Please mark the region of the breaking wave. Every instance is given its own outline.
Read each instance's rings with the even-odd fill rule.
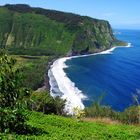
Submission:
[[[80,109],[84,109],[84,108],[83,100],[87,99],[87,98],[82,91],[78,89],[75,85],[75,83],[70,80],[67,76],[64,70],[64,69],[68,67],[65,63],[67,60],[75,58],[84,57],[94,55],[108,54],[112,54],[112,53],[117,47],[112,47],[112,48],[105,51],[103,51],[99,53],[90,54],[86,55],[78,56],[66,57],[58,59],[52,64],[48,72],[50,86],[50,92],[51,96],[56,97],[54,96],[59,96],[63,99],[66,99],[65,111],[69,114],[73,114],[73,108],[78,107]],[[128,45],[126,47],[131,47],[131,43],[128,43]],[[125,46],[118,46],[121,47],[123,47]]]

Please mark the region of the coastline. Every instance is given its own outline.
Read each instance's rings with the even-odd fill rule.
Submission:
[[[68,67],[65,63],[68,60],[76,58],[91,56],[96,55],[108,54],[112,54],[112,53],[116,48],[125,47],[131,47],[131,43],[127,43],[129,44],[126,46],[119,46],[113,47],[107,50],[97,53],[82,55],[66,57],[60,58],[54,61],[52,65],[51,65],[49,70],[48,73],[50,88],[50,92],[51,96],[56,97],[54,96],[59,96],[63,99],[66,99],[65,113],[66,111],[69,114],[73,114],[73,108],[78,107],[80,109],[84,109],[85,106],[84,105],[82,101],[87,99],[87,98],[82,91],[78,89],[75,85],[67,76],[64,70],[64,69]]]

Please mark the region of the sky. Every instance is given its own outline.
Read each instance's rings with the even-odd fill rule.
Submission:
[[[0,0],[0,5],[11,4],[27,4],[34,7],[40,7],[48,9],[52,9],[61,11],[70,12],[82,15],[100,19],[108,20],[113,28],[130,29],[140,29],[140,0]]]

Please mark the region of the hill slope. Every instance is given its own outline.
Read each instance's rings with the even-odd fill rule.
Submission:
[[[51,10],[47,10],[39,8],[31,8],[31,6],[18,4],[19,5],[6,5],[0,7],[0,47],[6,47],[13,54],[17,54],[40,55],[65,55],[68,53],[74,55],[79,54],[92,53],[104,50],[109,48],[119,42],[113,35],[112,30],[110,25],[107,21],[94,19],[93,18],[77,15],[71,13],[67,13]]]
[[[26,135],[4,134],[0,134],[0,139],[21,139],[19,140],[26,139],[30,139],[49,140],[96,140],[109,140],[107,139],[114,140],[135,140],[140,138],[140,127],[125,125],[117,124],[107,124],[96,122],[78,122],[77,120],[70,118],[66,118],[58,116],[48,115],[43,115],[42,113],[32,112],[33,113],[30,112],[28,124],[33,127],[37,128],[38,130],[41,129],[44,131],[38,135]]]

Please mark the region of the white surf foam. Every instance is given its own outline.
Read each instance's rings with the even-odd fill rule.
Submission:
[[[112,54],[112,53],[116,48],[121,47],[125,47],[123,46],[119,46],[115,47],[112,47],[111,49],[98,53],[90,54],[86,55],[78,56],[67,57],[61,58],[55,61],[52,66],[51,66],[49,71],[48,74],[50,81],[49,80],[51,88],[50,89],[50,93],[52,96],[56,96],[60,92],[60,94],[59,94],[62,99],[66,99],[66,103],[65,110],[68,114],[73,114],[73,108],[78,107],[80,109],[84,109],[84,105],[82,101],[88,98],[82,93],[82,91],[77,88],[73,82],[69,79],[64,71],[64,68],[67,68],[67,65],[64,63],[69,59],[71,59],[76,58],[89,56],[93,55],[106,54]],[[131,43],[128,43],[128,46],[124,46],[127,47],[131,47]],[[57,93],[53,90],[57,90],[58,92]],[[60,91],[58,91],[58,88],[59,88]],[[57,82],[57,87],[56,85]]]
[[[127,46],[124,47],[132,47],[132,44],[130,43],[129,42]]]
[[[86,96],[83,95],[82,91],[79,90],[75,85],[66,75],[64,71],[64,68],[68,67],[65,65],[65,61],[69,59],[70,58],[64,57],[66,58],[62,58],[55,61],[51,67],[49,71],[49,77],[51,72],[52,72],[58,85],[59,89],[60,90],[62,94],[61,97],[62,99],[66,99],[66,102],[65,111],[69,113],[69,114],[73,114],[73,108],[78,107],[80,109],[84,109],[84,106],[82,102],[83,99],[86,99]],[[55,96],[53,92],[53,90],[51,87],[50,91],[52,96]],[[50,84],[53,88],[52,84],[52,81],[50,81]]]
[[[114,35],[121,35],[122,33],[118,31],[113,32]]]

